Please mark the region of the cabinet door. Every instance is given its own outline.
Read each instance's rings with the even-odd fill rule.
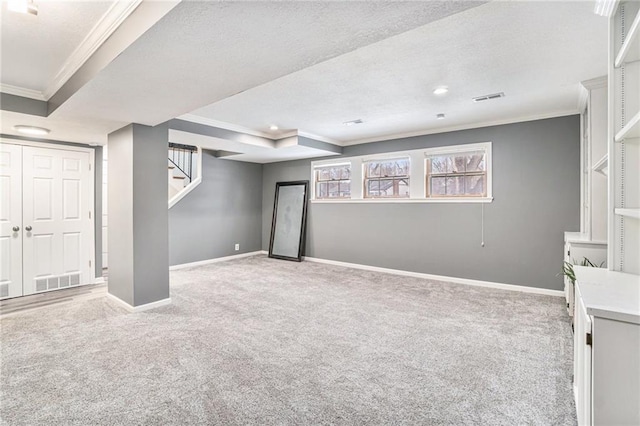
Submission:
[[[639,355],[640,341],[640,325],[633,323],[602,318],[594,316],[593,331],[594,338],[592,362],[593,366],[592,387],[593,425],[640,425],[640,359]]]
[[[578,425],[591,425],[592,403],[592,349],[591,342],[586,339],[591,336],[592,328],[592,322],[591,318],[587,313],[579,293],[579,289],[576,289],[575,307],[574,344],[574,391],[575,395],[578,421]]]

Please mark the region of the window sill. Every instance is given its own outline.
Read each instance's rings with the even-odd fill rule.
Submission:
[[[493,201],[493,197],[475,197],[473,198],[384,198],[362,199],[320,199],[310,200],[311,203],[326,204],[331,204],[368,203],[372,204],[381,203],[434,203],[438,204],[443,203],[490,203]]]

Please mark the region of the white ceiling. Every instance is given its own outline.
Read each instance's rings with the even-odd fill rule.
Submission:
[[[528,118],[576,113],[580,81],[606,74],[607,20],[593,13],[593,4],[588,2],[493,2],[383,40],[270,82],[194,111],[193,115],[236,124],[253,130],[268,131],[270,123],[278,125],[281,132],[297,129],[346,144],[401,135],[433,132],[439,129],[472,126],[482,123],[505,122]],[[480,103],[471,102],[471,97],[504,91],[506,98]],[[445,96],[435,96],[432,89],[445,84],[451,91]],[[362,118],[363,124],[345,127],[342,122]],[[436,120],[437,113],[446,113],[446,120]]]
[[[278,138],[292,130],[343,145],[395,137],[402,134],[422,134],[451,129],[577,112],[578,82],[606,74],[607,20],[593,14],[593,1],[543,2],[534,1],[458,2],[330,1],[278,2],[205,2],[184,0],[46,118],[1,111],[1,133],[14,134],[13,124],[30,124],[52,129],[51,139],[104,144],[108,133],[130,122],[154,125],[187,113],[199,116],[202,122],[227,122],[231,128]],[[39,0],[40,12],[37,23],[45,19],[45,5],[60,8],[53,14],[66,28],[34,27],[33,17],[2,12],[2,84],[23,85],[24,89],[43,90],[74,47],[57,50],[59,44],[79,44],[100,16],[109,6],[109,2],[66,2]],[[26,36],[37,52],[51,52],[50,70],[31,61],[40,61],[14,47],[5,51],[6,39],[21,40]],[[253,156],[246,160],[260,162],[291,158],[295,150],[256,150],[228,149]],[[478,104],[471,103],[471,97],[504,90],[507,98]],[[433,96],[433,88],[443,84],[451,88],[445,97]],[[68,3],[93,10],[93,19],[70,7]],[[361,118],[364,124],[348,127],[341,122]],[[435,121],[435,113],[445,113],[448,119]],[[79,34],[73,43],[66,30]],[[277,124],[281,130],[269,131],[270,124]],[[314,154],[305,150],[295,155]]]
[[[244,143],[170,129],[169,132],[169,141],[195,146],[199,146],[206,150],[231,152],[233,155],[224,156],[225,159],[239,161],[261,163],[267,163],[290,160],[309,158],[325,157],[339,154],[324,150],[297,144],[297,136],[291,137],[281,143],[275,143],[271,145],[267,145],[248,143]]]
[[[87,1],[35,0],[39,10],[38,16],[7,11],[7,2],[3,0],[0,9],[0,41],[0,49],[2,58],[0,70],[2,84],[8,85],[41,93],[47,90],[72,54],[112,5],[114,1]]]
[[[101,117],[117,121],[129,121],[149,125],[154,125],[320,62],[479,4],[467,1],[443,2],[294,1],[286,2],[217,2],[183,1],[124,52],[60,108],[60,112],[86,118]]]

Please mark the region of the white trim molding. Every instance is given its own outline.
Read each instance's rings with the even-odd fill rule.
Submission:
[[[128,311],[131,313],[137,313],[157,308],[171,304],[171,299],[169,298],[164,299],[149,303],[141,305],[135,306],[136,307],[130,305],[126,302],[110,293],[107,293],[107,297],[126,309]]]
[[[445,197],[441,198],[378,198],[356,199],[350,199],[346,198],[340,199],[310,199],[309,201],[314,204],[349,204],[354,203],[369,204],[406,203],[404,204],[421,203],[444,204],[451,203],[455,204],[460,203],[491,203],[494,198],[492,197],[456,198],[448,198]]]
[[[209,264],[223,262],[231,260],[249,257],[267,253],[261,250],[257,251],[227,256],[199,261],[181,264],[170,266],[169,270],[172,271],[190,268],[207,265]]]
[[[197,146],[197,163],[196,167],[197,177],[194,179],[185,187],[172,197],[168,202],[168,209],[170,209],[175,205],[198,186],[202,181],[202,159],[203,155],[201,146]]]
[[[65,62],[43,93],[45,100],[50,99],[80,68],[102,45],[117,29],[125,20],[140,4],[143,0],[129,0],[127,1],[118,1],[114,2],[104,15],[100,19]]]
[[[561,117],[578,114],[581,112],[577,109],[571,109],[562,111],[505,119],[464,124],[452,126],[408,132],[392,134],[381,136],[377,136],[352,140],[340,143],[344,146],[356,145],[374,142],[388,141],[397,139],[431,135],[471,129],[477,129],[494,126],[533,121]]]
[[[177,117],[178,119],[194,123],[222,129],[250,135],[264,138],[275,141],[291,137],[298,136],[332,144],[339,146],[343,146],[342,142],[318,135],[313,134],[295,129],[281,133],[270,133],[252,129],[239,125],[238,125],[188,113]]]
[[[275,135],[264,132],[258,131],[244,127],[240,125],[224,122],[209,118],[189,113],[177,117],[177,119],[194,123],[222,129],[264,138],[271,139],[269,140],[280,139],[273,136]]]
[[[564,291],[538,288],[511,284],[499,283],[470,279],[437,275],[394,269],[330,260],[305,256],[304,259],[311,262],[371,271],[431,280],[481,287],[491,288],[504,290],[546,295],[560,297],[565,297]]]
[[[402,270],[372,266],[304,256],[303,259],[312,262],[356,269],[424,279],[481,287],[498,289],[559,297],[565,297],[564,291],[501,283],[454,277],[414,272]],[[247,257],[259,255],[268,255],[268,251],[263,250],[248,253],[211,259],[202,261],[171,266],[169,270],[176,270],[201,266],[208,264],[222,262]]]
[[[2,83],[0,83],[0,92],[12,95],[28,98],[41,101],[46,101],[45,95],[41,91],[30,89],[20,87]]]
[[[142,2],[142,0],[130,0],[126,1],[115,1],[82,41],[66,60],[53,79],[47,84],[46,88],[42,91],[5,84],[0,84],[0,92],[42,101],[48,101],[82,66],[118,28],[125,20]]]
[[[311,184],[309,200],[313,203],[432,203],[489,203],[493,202],[492,189],[492,141],[399,151],[398,151],[311,161],[310,180]],[[473,152],[482,152],[485,157],[486,194],[482,197],[476,196],[427,196],[428,174],[427,163],[429,159],[438,156],[475,153]],[[398,159],[407,159],[410,163],[409,172],[409,197],[366,197],[365,191],[366,181],[365,171],[367,161],[391,161]],[[316,198],[317,175],[316,171],[321,168],[347,166],[348,164],[350,172],[350,197],[338,198]]]

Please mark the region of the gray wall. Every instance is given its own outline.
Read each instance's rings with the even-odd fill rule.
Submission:
[[[56,145],[75,146],[79,146],[95,150],[94,177],[94,189],[95,193],[94,204],[94,211],[95,217],[94,221],[95,241],[95,273],[96,277],[102,277],[102,186],[103,148],[100,146],[93,146],[81,144],[62,141],[49,140],[37,138],[32,138],[10,135],[0,134],[1,138],[47,143]]]
[[[109,273],[108,288],[109,292],[132,306],[138,306],[169,298],[168,228],[167,195],[168,191],[167,170],[168,128],[166,124],[153,127],[134,124],[125,127],[109,135],[108,213],[109,221]]]
[[[24,114],[46,117],[47,115],[47,102],[23,97],[4,93],[0,93],[0,104],[2,110],[16,112]]]
[[[108,291],[115,296],[133,306],[134,302],[133,288],[134,284],[133,233],[133,145],[130,141],[133,137],[133,127],[129,125],[108,135],[109,163],[107,191],[108,195],[108,238],[109,268]]]
[[[211,153],[204,151],[203,160],[202,183],[169,210],[169,261],[171,265],[187,263],[260,250],[261,246],[262,188],[262,165],[215,158]],[[240,243],[240,250],[235,252],[234,247],[236,243]]]
[[[481,204],[377,203],[309,204],[306,256],[424,273],[559,290],[563,288],[562,279],[556,275],[562,270],[563,250],[563,231],[579,231],[580,172],[579,119],[578,115],[358,145],[344,148],[344,156],[358,155],[489,141],[493,142],[493,203],[484,204],[485,226],[485,248],[481,247]],[[268,250],[275,186],[277,181],[310,180],[310,159],[264,165],[263,181],[262,249]]]
[[[168,192],[167,165],[168,141],[168,127],[165,123],[154,127],[133,124],[133,195],[134,271],[135,276],[134,296],[135,306],[141,305],[168,298],[169,294],[168,226],[167,196]],[[109,151],[109,165],[116,161]]]

